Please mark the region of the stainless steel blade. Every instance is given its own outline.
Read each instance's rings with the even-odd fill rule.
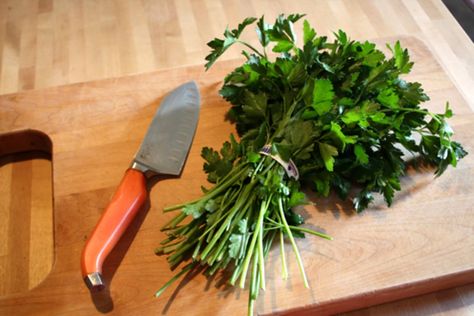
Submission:
[[[178,175],[181,171],[194,136],[199,116],[200,100],[200,96],[198,88],[194,81],[190,81],[180,86],[168,94],[161,103],[152,121],[141,145],[134,159],[132,166],[145,172],[150,171],[162,174]]]

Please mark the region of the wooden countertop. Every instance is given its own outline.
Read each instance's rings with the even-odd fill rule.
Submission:
[[[304,12],[320,34],[327,34],[339,28],[343,29],[354,39],[371,39],[381,37],[415,36],[425,43],[469,106],[474,109],[474,45],[441,2],[437,0],[412,0],[308,1],[278,2],[268,1],[212,1],[208,0],[148,1],[73,1],[31,0],[18,1],[10,0],[0,2],[0,94],[120,76],[191,64],[201,64],[207,51],[205,43],[222,32],[226,25],[232,26],[241,21],[243,17],[265,15],[270,19],[282,12]],[[355,315],[403,315],[417,314],[438,315],[470,315],[474,309],[474,285],[469,285],[351,313]],[[35,159],[26,169],[14,164],[2,163],[0,180],[18,178],[18,171],[22,177],[41,182],[48,170],[42,159]],[[26,288],[40,280],[37,276],[48,271],[52,261],[51,246],[28,238],[22,241],[39,248],[41,255],[29,269],[34,280],[21,281]],[[30,229],[36,235],[52,236],[51,217],[33,212]],[[33,209],[47,209],[52,206],[39,198],[32,198],[29,206]],[[6,260],[5,249],[19,244],[7,241],[0,249],[2,263]],[[8,240],[8,229],[13,229],[7,225],[0,229],[1,240]],[[1,185],[0,192],[4,195],[12,189],[11,185]],[[48,193],[47,188],[40,192],[34,192],[33,196],[41,196]],[[227,55],[228,60],[239,55],[239,50]],[[10,210],[0,206],[1,215],[9,214]],[[22,220],[21,214],[4,218]],[[26,204],[19,203],[16,208],[25,208]],[[47,224],[37,226],[42,221]]]

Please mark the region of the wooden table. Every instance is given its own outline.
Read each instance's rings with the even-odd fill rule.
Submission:
[[[421,38],[469,107],[474,108],[473,45],[440,1],[349,1],[272,3],[264,1],[174,1],[47,1],[1,1],[0,9],[0,92],[5,93],[118,76],[187,64],[201,63],[206,52],[205,42],[222,32],[226,24],[234,25],[245,16],[264,14],[270,18],[281,12],[305,12],[320,33],[327,34],[340,27],[357,39],[410,35]],[[2,161],[0,190],[3,198],[18,187],[32,197],[29,201],[2,203],[1,212],[6,221],[0,232],[1,239],[8,241],[0,246],[3,267],[7,266],[16,271],[22,271],[17,265],[5,264],[12,248],[22,250],[13,252],[18,259],[27,257],[31,260],[18,260],[29,273],[17,273],[16,282],[0,286],[0,290],[5,293],[20,288],[30,288],[36,285],[50,269],[52,258],[52,243],[51,200],[41,198],[50,195],[51,188],[41,184],[47,179],[51,166],[42,156],[34,156],[33,160],[10,163],[9,159]],[[467,286],[366,310],[359,314],[408,314],[417,311],[427,314],[441,313],[457,315],[472,312],[474,287]],[[18,222],[23,223],[25,218],[30,218],[29,233],[12,240],[12,234]],[[235,58],[239,52],[230,52],[227,58]],[[44,236],[38,239],[30,236]]]

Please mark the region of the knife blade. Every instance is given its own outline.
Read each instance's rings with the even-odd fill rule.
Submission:
[[[200,98],[198,87],[193,80],[178,87],[172,91],[164,98],[159,107],[130,166],[126,171],[111,201],[99,220],[84,247],[81,258],[81,268],[83,278],[90,290],[100,290],[106,287],[102,276],[102,268],[104,260],[112,250],[147,199],[148,194],[146,186],[147,177],[158,174],[179,175],[183,167],[194,136],[199,116]]]

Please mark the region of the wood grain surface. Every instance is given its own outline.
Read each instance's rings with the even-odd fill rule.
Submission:
[[[208,51],[206,43],[214,37],[221,34],[227,25],[234,26],[245,17],[265,14],[270,20],[280,13],[303,12],[320,33],[328,34],[340,28],[346,30],[353,38],[366,39],[381,37],[408,35],[416,36],[424,40],[469,104],[474,104],[474,48],[472,42],[440,0],[335,0],[325,1],[301,0],[297,1],[251,0],[31,0],[2,0],[0,4],[0,93],[9,93],[24,90],[113,77],[171,67],[193,64],[201,64]],[[229,60],[239,55],[239,49],[226,56]]]
[[[104,0],[97,1],[37,0],[0,0],[0,93],[8,93],[130,74],[190,64],[201,64],[207,51],[205,44],[208,40],[220,34],[226,25],[233,26],[245,16],[265,14],[269,19],[282,12],[304,12],[320,33],[327,34],[341,27],[356,39],[371,39],[376,37],[412,35],[422,39],[470,107],[474,106],[474,48],[467,36],[439,0],[369,0],[347,1],[338,0],[324,1],[223,1],[201,0],[152,1]],[[0,164],[0,240],[5,241],[0,244],[0,280],[11,280],[0,283],[0,295],[24,290],[36,286],[46,275],[52,264],[52,247],[53,239],[50,185],[51,163],[44,157],[29,156],[32,160],[4,156]],[[385,315],[414,314],[458,315],[474,313],[474,288],[468,286],[425,296],[359,312],[363,314]],[[11,192],[35,193],[31,201],[11,202]],[[10,271],[20,271],[18,262],[25,266],[16,278]],[[239,50],[228,53],[227,58],[233,58],[239,55]],[[21,231],[25,234],[12,234],[8,231]],[[24,225],[27,218],[31,218],[29,226]],[[30,259],[25,260],[28,250]]]
[[[55,259],[51,272],[45,280],[30,291],[0,298],[0,314],[13,315],[89,315],[113,312],[126,315],[163,313],[179,316],[192,305],[194,315],[237,315],[246,313],[247,292],[221,285],[221,278],[207,279],[200,275],[189,276],[158,299],[153,298],[154,291],[173,275],[164,259],[154,255],[153,250],[163,236],[158,229],[171,215],[160,212],[164,206],[178,203],[197,197],[205,178],[201,170],[200,148],[205,145],[219,146],[234,128],[223,118],[228,105],[216,95],[222,79],[239,61],[221,63],[205,74],[202,66],[174,68],[145,74],[8,95],[0,97],[0,133],[29,128],[43,131],[51,138],[53,145],[53,159]],[[289,268],[292,276],[287,282],[280,279],[278,249],[271,252],[268,263],[268,290],[256,303],[259,314],[313,315],[337,313],[468,283],[474,280],[473,191],[470,180],[474,173],[474,156],[470,155],[455,169],[451,169],[441,178],[433,179],[432,170],[410,171],[403,181],[405,189],[397,195],[393,207],[388,210],[380,200],[368,211],[360,215],[353,214],[349,203],[344,203],[335,198],[320,200],[317,205],[300,209],[309,226],[322,228],[334,237],[333,242],[309,238],[298,241],[310,276],[311,290],[305,289],[298,275],[295,262],[288,256]],[[197,134],[181,177],[159,181],[151,187],[150,202],[132,226],[107,262],[104,274],[111,291],[91,296],[81,278],[78,259],[85,240],[110,198],[142,138],[159,102],[168,90],[191,78],[197,81],[202,93],[202,109]],[[473,112],[422,41],[412,37],[404,37],[401,42],[410,49],[417,66],[408,79],[422,82],[431,99],[427,106],[434,111],[441,111],[448,96],[457,115],[451,122],[459,140],[471,153],[474,147]],[[380,39],[379,44],[394,39]]]

